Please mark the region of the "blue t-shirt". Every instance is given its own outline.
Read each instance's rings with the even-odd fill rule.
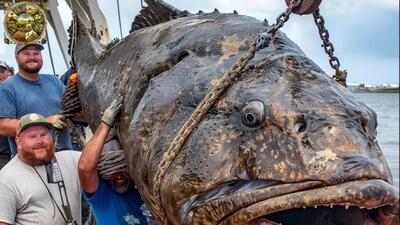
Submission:
[[[64,91],[64,85],[57,77],[50,75],[40,74],[38,81],[30,81],[23,78],[18,74],[12,76],[3,83],[0,88],[0,118],[14,118],[18,119],[27,114],[32,113],[37,113],[43,115],[44,117],[52,115],[60,114],[61,110],[61,101]],[[71,140],[68,129],[64,128],[60,136],[60,150],[72,149]],[[16,146],[14,137],[9,137],[9,142],[12,156],[16,155]],[[52,134],[54,135],[56,129],[52,129]]]
[[[95,193],[91,195],[85,192],[83,194],[86,201],[88,201],[93,210],[96,220],[97,225],[147,225],[149,220],[149,212],[144,208],[144,204],[137,190],[132,185],[126,193],[120,194],[114,191],[109,183],[103,179],[99,177],[99,184],[97,189]]]
[[[1,155],[5,156],[3,155],[9,156],[11,155],[10,146],[9,148],[8,138],[3,136],[0,136],[0,155]],[[0,86],[1,88],[1,84],[0,82]]]

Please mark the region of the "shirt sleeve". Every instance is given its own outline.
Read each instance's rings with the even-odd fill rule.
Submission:
[[[6,223],[9,224],[14,224],[15,222],[15,218],[17,210],[17,200],[12,190],[2,182],[0,182],[0,222]]]
[[[89,194],[84,191],[83,192],[84,199],[88,202],[89,202],[92,207],[97,209],[101,209],[105,207],[105,204],[107,204],[106,197],[107,185],[106,181],[99,177],[99,184],[97,189],[93,194]]]
[[[0,111],[0,118],[16,118],[16,112],[15,97],[13,94],[12,88],[10,86],[6,86],[6,84],[4,84],[0,86],[0,106],[1,104]]]
[[[57,84],[58,91],[61,97],[63,96],[65,87],[64,83],[59,79],[55,77]]]

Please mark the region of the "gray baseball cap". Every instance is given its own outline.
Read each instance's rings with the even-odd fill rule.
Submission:
[[[15,55],[16,55],[22,50],[26,47],[31,46],[35,46],[38,50],[42,50],[44,49],[43,45],[42,45],[38,43],[31,43],[29,44],[17,44],[15,48]]]
[[[9,70],[10,67],[3,61],[0,60],[0,67],[2,67],[7,70]]]

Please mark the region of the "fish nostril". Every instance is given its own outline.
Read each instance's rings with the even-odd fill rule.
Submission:
[[[177,63],[178,63],[184,59],[185,57],[189,56],[189,52],[185,50],[185,51],[180,52],[178,58],[177,59]]]
[[[295,132],[300,133],[301,133],[305,132],[307,128],[307,124],[303,114],[298,116],[297,115],[296,122],[294,125],[294,128]]]
[[[365,133],[368,133],[368,120],[364,117],[362,117],[361,120],[361,124],[362,128]]]
[[[305,131],[307,127],[307,126],[306,124],[302,122],[299,122],[295,124],[294,127],[295,131],[299,133],[301,133]]]

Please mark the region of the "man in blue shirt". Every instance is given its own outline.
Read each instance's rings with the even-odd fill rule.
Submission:
[[[124,153],[117,139],[112,139],[106,143],[105,142],[110,130],[114,123],[114,118],[118,113],[122,104],[122,96],[119,96],[103,114],[102,121],[90,141],[84,146],[78,168],[82,188],[84,191],[84,197],[89,203],[94,213],[97,225],[145,225],[149,224],[149,212],[144,209],[144,204],[138,192],[130,180]]]
[[[9,137],[9,141],[12,156],[16,155],[15,135],[18,119],[27,114],[32,113],[37,113],[45,116],[47,121],[51,123],[57,129],[62,130],[59,143],[58,150],[68,150],[72,149],[71,138],[61,115],[59,115],[61,108],[60,102],[64,91],[64,85],[59,79],[52,75],[38,74],[43,64],[42,59],[41,50],[43,50],[43,46],[39,44],[29,44],[27,45],[16,45],[15,52],[17,65],[18,65],[19,72],[5,81],[0,88],[0,135]],[[53,136],[56,129],[52,129]]]

